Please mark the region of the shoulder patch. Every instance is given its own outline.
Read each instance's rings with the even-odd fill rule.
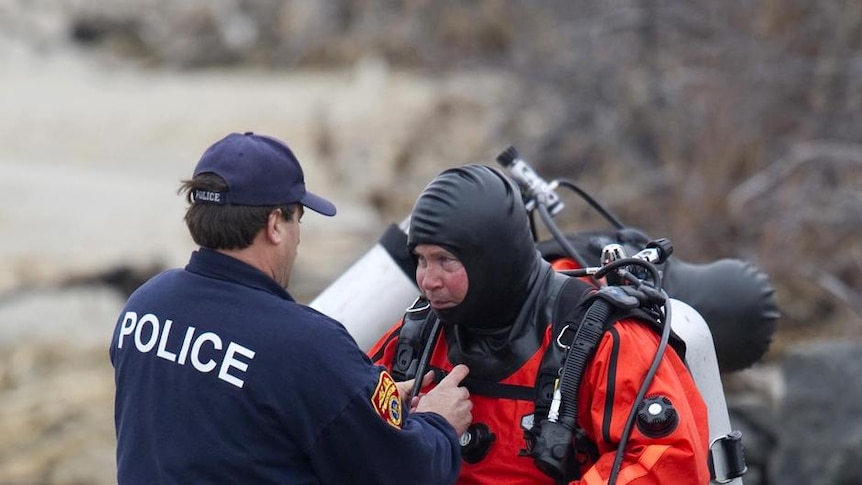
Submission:
[[[384,370],[380,373],[377,385],[371,397],[371,404],[384,421],[395,427],[400,429],[402,424],[402,405],[401,398],[394,380],[388,372]]]

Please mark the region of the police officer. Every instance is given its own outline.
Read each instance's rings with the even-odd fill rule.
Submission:
[[[413,207],[408,234],[408,247],[417,260],[416,281],[424,300],[414,307],[427,308],[442,324],[442,332],[430,355],[430,366],[443,374],[464,363],[471,368],[465,384],[471,391],[474,425],[464,437],[465,453],[459,484],[509,483],[607,485],[628,415],[659,344],[659,334],[645,322],[621,317],[602,336],[592,360],[587,364],[575,402],[564,403],[579,409],[577,426],[585,433],[576,439],[577,455],[568,458],[576,469],[562,477],[550,475],[538,467],[526,438],[535,431],[537,382],[545,355],[557,344],[550,330],[558,300],[564,299],[563,284],[571,285],[582,294],[571,305],[577,308],[594,289],[586,283],[554,272],[536,249],[520,192],[502,173],[482,165],[468,165],[443,171],[425,188]],[[626,447],[616,483],[697,485],[710,482],[706,452],[709,444],[706,407],[679,353],[668,347],[646,396],[671,416],[662,426],[638,421]],[[405,327],[416,321],[410,314],[392,329],[369,351],[375,361],[394,369],[398,365],[399,345],[415,333]],[[559,366],[550,373],[551,378],[558,376]]]
[[[458,437],[472,421],[468,391],[458,385],[468,371],[461,365],[441,386],[411,403],[402,402],[412,383],[396,383],[385,369],[372,364],[341,324],[295,301],[287,291],[300,239],[300,222],[306,208],[330,217],[337,213],[333,203],[306,191],[302,169],[290,148],[277,139],[251,133],[232,133],[206,149],[193,174],[180,188],[190,204],[184,219],[197,245],[186,268],[169,270],[152,278],[131,295],[117,321],[110,349],[116,384],[115,417],[119,484],[285,483],[304,484],[452,483],[458,475],[460,461]]]

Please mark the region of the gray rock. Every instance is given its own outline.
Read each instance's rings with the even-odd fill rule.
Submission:
[[[821,342],[798,347],[791,351],[783,362],[783,371],[786,382],[786,392],[780,413],[778,430],[778,445],[772,460],[771,472],[776,484],[833,485],[862,483],[862,468],[859,457],[862,446],[862,421],[859,411],[862,406],[862,388],[859,384],[859,377],[862,373],[862,344],[851,342]]]

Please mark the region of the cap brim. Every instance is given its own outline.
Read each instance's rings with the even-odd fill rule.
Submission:
[[[305,195],[300,202],[304,206],[314,211],[326,216],[334,216],[336,213],[336,208],[333,203],[321,197],[306,191]]]

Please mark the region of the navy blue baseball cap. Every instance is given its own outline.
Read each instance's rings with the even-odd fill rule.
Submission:
[[[193,198],[196,203],[206,203],[251,206],[273,206],[298,203],[323,215],[332,216],[336,214],[336,208],[333,203],[306,190],[303,171],[296,157],[286,144],[272,137],[247,132],[242,134],[232,133],[215,143],[206,150],[194,170],[194,176],[206,173],[213,173],[223,178],[229,187],[226,192],[194,191]]]

